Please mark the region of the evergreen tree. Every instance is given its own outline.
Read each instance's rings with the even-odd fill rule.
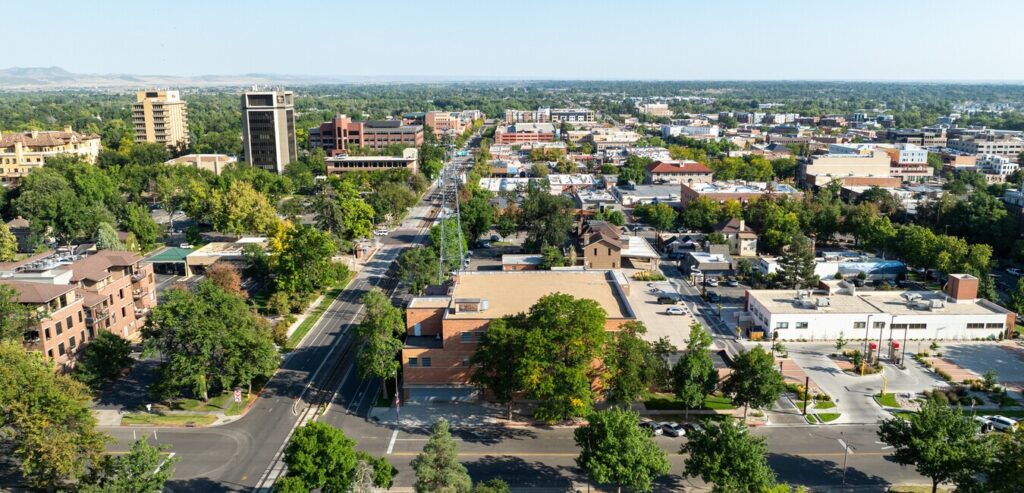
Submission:
[[[807,288],[815,286],[818,281],[818,277],[815,273],[815,261],[813,243],[810,239],[802,235],[795,235],[778,260],[779,266],[779,279],[784,286],[793,289],[802,287]]]
[[[703,405],[705,397],[715,389],[717,382],[717,373],[708,351],[713,341],[710,335],[697,323],[692,323],[686,353],[680,357],[672,371],[676,397],[686,405],[687,414],[690,409],[697,409]]]
[[[470,493],[472,486],[472,481],[465,467],[458,460],[458,446],[451,436],[448,422],[442,418],[434,425],[431,436],[421,453],[411,462],[415,471],[416,479],[414,487],[417,493]]]

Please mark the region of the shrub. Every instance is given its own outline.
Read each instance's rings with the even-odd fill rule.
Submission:
[[[640,281],[663,281],[667,278],[661,273],[656,271],[641,271],[634,274],[633,279]]]

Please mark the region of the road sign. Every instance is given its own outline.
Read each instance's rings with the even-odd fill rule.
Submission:
[[[237,404],[237,402],[241,402],[242,398],[242,394],[240,389],[235,389],[234,392],[234,400]]]

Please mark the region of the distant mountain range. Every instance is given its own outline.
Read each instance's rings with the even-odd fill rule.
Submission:
[[[270,74],[208,75],[185,76],[116,74],[79,74],[55,67],[13,67],[0,70],[0,89],[16,90],[67,89],[131,89],[161,87],[207,87],[265,85],[303,85],[323,83],[357,82],[359,79],[346,79],[334,77],[277,75]]]

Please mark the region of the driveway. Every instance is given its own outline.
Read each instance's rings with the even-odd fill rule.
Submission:
[[[874,423],[890,416],[872,398],[873,394],[877,393],[881,387],[882,377],[878,375],[856,377],[843,373],[827,355],[831,352],[826,347],[786,342],[790,358],[803,369],[813,382],[823,391],[831,395],[836,405],[836,409],[841,415],[834,423]]]
[[[658,297],[666,294],[678,296],[676,288],[668,281],[654,282],[637,281],[631,279],[628,300],[634,311],[638,320],[644,323],[647,328],[647,333],[643,336],[647,340],[653,342],[663,337],[667,337],[680,350],[684,348],[688,340],[689,328],[693,321],[691,304],[684,302],[674,305],[662,305],[657,302]],[[664,311],[670,306],[685,307],[687,313],[683,315],[667,315]],[[624,271],[628,278],[633,272]],[[653,290],[659,290],[656,294]]]

